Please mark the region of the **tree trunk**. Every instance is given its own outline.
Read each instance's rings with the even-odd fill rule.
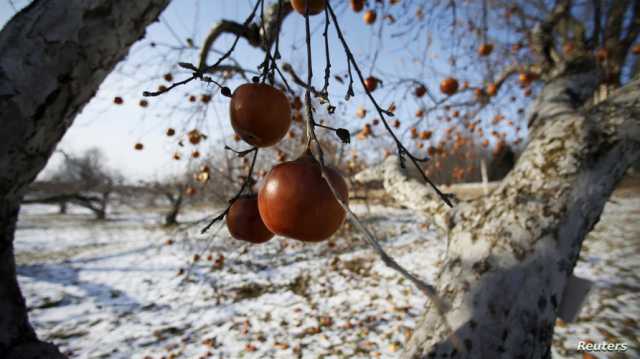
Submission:
[[[459,203],[452,211],[437,202],[429,190],[399,167],[396,159],[387,159],[383,165],[385,189],[404,204],[433,216],[435,223],[441,227],[449,243],[446,257],[436,279],[439,293],[451,306],[447,318],[462,346],[456,349],[440,317],[430,302],[406,349],[404,358],[460,357],[469,358],[548,358],[557,313],[567,281],[578,259],[582,241],[598,220],[607,200],[628,167],[640,157],[640,80],[636,80],[614,93],[605,101],[595,106],[589,103],[599,82],[599,75],[592,64],[573,64],[565,74],[547,82],[534,106],[531,120],[530,141],[515,167],[490,195],[479,200]]]
[[[59,214],[66,214],[68,209],[68,205],[66,201],[62,201],[60,202],[59,203]]]
[[[154,21],[167,4],[169,0],[140,0],[136,1],[114,0],[36,0],[11,19],[0,33],[0,115],[3,122],[0,134],[0,358],[49,358],[62,357],[54,346],[40,342],[28,321],[26,306],[17,282],[13,249],[13,241],[21,200],[27,186],[45,166],[55,147],[84,105],[91,99],[106,76],[127,53],[130,46],[143,35],[147,25]]]
[[[173,226],[178,224],[177,219],[182,206],[183,198],[183,194],[184,192],[182,188],[178,188],[179,192],[176,198],[168,192],[167,197],[169,199],[171,206],[170,210],[165,217],[165,226]]]
[[[96,212],[97,218],[97,219],[101,220],[105,220],[107,215],[109,201],[111,194],[111,190],[106,190],[101,194],[99,206],[99,210]]]

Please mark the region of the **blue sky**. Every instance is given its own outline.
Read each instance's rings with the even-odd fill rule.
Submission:
[[[246,0],[174,0],[160,17],[160,21],[150,26],[146,37],[132,48],[130,54],[106,80],[95,98],[87,105],[57,148],[76,153],[95,146],[103,150],[108,160],[108,165],[120,171],[130,180],[152,180],[184,172],[187,165],[185,161],[173,161],[170,156],[177,150],[176,141],[163,135],[167,126],[186,131],[197,124],[211,137],[200,148],[200,152],[221,151],[221,141],[228,141],[232,134],[227,118],[228,99],[215,95],[211,104],[197,111],[187,100],[188,95],[198,95],[214,89],[202,83],[191,83],[163,96],[149,99],[150,105],[146,110],[138,106],[142,91],[155,89],[159,85],[168,83],[162,80],[162,75],[170,71],[177,80],[189,75],[174,66],[179,61],[194,62],[198,54],[192,50],[168,50],[172,47],[183,47],[188,37],[199,45],[211,26],[220,19],[244,20],[255,1]],[[385,78],[391,74],[397,81],[410,75],[429,84],[438,96],[437,85],[441,78],[454,71],[462,71],[447,64],[445,56],[464,52],[460,42],[441,44],[437,41],[448,36],[438,32],[446,29],[447,20],[429,22],[429,26],[416,32],[416,36],[393,37],[393,33],[404,30],[402,23],[392,28],[386,25],[382,29],[380,16],[375,26],[365,26],[361,14],[352,13],[344,1],[334,2],[342,29],[366,76],[371,72],[371,56],[375,49],[382,49],[375,63],[374,75]],[[281,50],[284,60],[292,64],[302,78],[306,78],[306,49],[304,45],[304,18],[295,13],[285,20],[281,37]],[[314,61],[314,84],[321,88],[324,68],[324,46],[322,40],[323,14],[312,18]],[[387,91],[388,87],[374,93],[384,107],[393,101],[403,102],[396,114],[400,118],[411,116],[420,105],[407,91]],[[265,55],[241,41],[233,57],[247,68],[255,68]],[[365,122],[352,119],[353,108],[359,104],[367,104],[362,92],[357,86],[356,97],[344,113],[338,113],[336,122],[355,131]],[[338,74],[346,72],[344,53],[332,29],[330,37],[333,71]],[[0,24],[4,24],[15,12],[10,1],[0,1]],[[376,148],[391,143],[386,139],[377,139],[375,144],[356,140],[350,147],[355,149]],[[330,90],[336,103],[344,97],[345,87],[333,80]],[[214,49],[225,52],[233,38],[226,35],[215,44]],[[121,107],[112,104],[113,96],[122,96],[126,102]],[[145,151],[133,151],[133,144],[139,141],[145,144]],[[14,0],[13,4],[19,8],[29,1]],[[54,156],[47,170],[56,166],[59,159]],[[241,82],[231,82],[232,89]],[[153,49],[149,45],[152,41],[157,44]],[[431,41],[431,46],[427,52],[427,41]],[[436,50],[445,47],[446,53]],[[217,57],[212,54],[210,62]]]

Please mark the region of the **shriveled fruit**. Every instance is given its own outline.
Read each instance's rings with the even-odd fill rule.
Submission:
[[[202,140],[202,134],[196,129],[195,129],[188,132],[188,139],[191,144],[196,145]]]
[[[487,85],[486,92],[488,96],[495,96],[497,92],[497,86],[495,83],[491,83]]]
[[[291,123],[290,103],[283,92],[267,84],[249,83],[242,85],[235,90],[230,102],[230,112],[231,124],[235,132],[246,142],[257,147],[266,147],[274,145],[286,135]]]
[[[416,88],[414,93],[416,97],[420,98],[424,96],[426,94],[427,90],[425,86],[423,85],[421,85]]]
[[[493,45],[489,43],[484,43],[480,45],[478,49],[478,54],[481,56],[486,56],[490,55],[493,49]]]
[[[574,52],[575,48],[575,47],[574,43],[570,42],[566,42],[563,46],[563,51],[565,55],[570,55]]]
[[[421,131],[420,134],[420,139],[425,140],[427,140],[431,138],[432,136],[432,131]]]
[[[448,77],[448,78],[443,79],[440,84],[440,90],[445,94],[450,96],[456,93],[459,85],[457,80],[456,79],[452,77]]]
[[[166,135],[170,137],[174,135],[175,134],[175,130],[172,128],[168,128],[165,133],[166,133]]]
[[[598,48],[595,53],[596,60],[599,62],[603,62],[607,60],[609,56],[608,50],[605,48]]]
[[[258,209],[257,195],[241,196],[232,204],[226,217],[226,221],[227,227],[231,235],[236,239],[258,244],[266,242],[271,239],[274,235],[264,224],[260,216]]]
[[[315,15],[320,13],[325,10],[326,4],[326,0],[292,0],[291,3],[292,7],[299,13],[305,16],[306,12],[306,7],[308,2],[309,11],[309,15]]]
[[[296,96],[293,101],[292,106],[293,109],[298,111],[301,110],[303,105],[301,100],[300,97]]]
[[[345,212],[334,196],[329,186],[322,176],[319,164],[308,152],[296,160],[283,163],[274,167],[265,178],[258,195],[258,208],[262,219],[269,230],[276,234],[307,242],[315,242],[327,239],[338,230],[345,218]],[[348,185],[338,171],[328,166],[324,168],[329,179],[342,201],[348,202]]]
[[[354,12],[359,12],[363,10],[364,6],[364,0],[352,0],[350,1],[351,5],[351,9],[352,8]]]
[[[370,76],[365,80],[364,85],[365,83],[365,88],[370,92],[376,91],[379,81],[376,77]]]
[[[134,145],[134,149],[137,150],[142,150],[144,147],[145,146],[141,143],[137,143]]]
[[[368,10],[364,13],[363,17],[365,24],[370,25],[371,25],[376,21],[377,15],[375,11],[371,10]]]
[[[522,72],[520,73],[519,74],[519,80],[522,86],[528,86],[531,82],[533,80],[533,76],[526,72]]]

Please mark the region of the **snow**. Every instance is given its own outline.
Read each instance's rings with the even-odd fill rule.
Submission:
[[[15,242],[20,283],[30,310],[30,317],[40,337],[53,342],[72,358],[292,358],[396,358],[415,326],[426,300],[412,285],[382,263],[356,232],[346,226],[332,241],[316,244],[303,244],[281,238],[256,246],[244,245],[230,238],[223,224],[213,226],[211,234],[199,235],[202,223],[185,224],[171,230],[158,225],[162,217],[159,211],[119,208],[106,223],[93,220],[90,214],[72,210],[63,216],[46,206],[26,206],[21,214]],[[575,274],[596,282],[596,287],[576,323],[557,325],[553,351],[556,357],[574,357],[578,340],[626,342],[632,349],[625,354],[639,355],[637,314],[640,301],[638,252],[640,232],[637,222],[640,205],[637,197],[615,197],[605,208],[605,215],[586,243]],[[357,206],[353,208],[374,230],[389,253],[401,264],[427,281],[432,280],[446,245],[445,241],[423,226],[425,219],[408,210],[380,206]],[[208,214],[217,214],[218,208],[188,212],[183,218],[194,220]],[[221,266],[214,263],[222,254],[225,260]],[[199,261],[193,262],[194,253],[200,255]]]

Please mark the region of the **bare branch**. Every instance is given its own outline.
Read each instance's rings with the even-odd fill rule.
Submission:
[[[249,188],[255,183],[253,179],[253,173],[258,153],[258,148],[256,147],[243,151],[236,151],[228,147],[224,148],[232,151],[242,157],[250,153],[254,153],[253,154],[250,167],[241,187],[238,191],[233,198],[230,199],[227,208],[219,215],[210,220],[208,224],[201,230],[201,234],[207,232],[212,225],[221,220],[225,218],[234,202],[242,195],[245,189]]]
[[[628,28],[627,33],[621,41],[621,46],[624,50],[625,55],[631,45],[633,44],[640,33],[640,0],[635,0],[634,3],[633,12],[631,17],[631,21]]]
[[[244,38],[250,45],[264,49],[269,49],[277,37],[277,33],[282,22],[292,10],[291,4],[287,1],[282,3],[282,8],[279,12],[279,2],[277,2],[268,9],[265,15],[265,22],[261,25],[252,24],[248,21],[243,24],[237,22],[225,20],[218,22],[212,27],[203,44],[199,60],[199,68],[203,69],[207,67],[207,59],[213,45],[220,36],[224,34],[232,34],[237,36],[237,38]]]
[[[546,21],[537,24],[533,30],[532,35],[532,41],[531,48],[535,51],[542,57],[545,67],[552,67],[559,57],[555,50],[553,33],[554,29],[558,23],[569,15],[571,6],[571,0],[558,0]]]
[[[593,28],[592,33],[589,40],[588,39],[587,48],[594,48],[599,42],[601,31],[602,24],[601,23],[602,4],[602,0],[592,0],[594,9],[593,24]]]
[[[624,15],[629,4],[628,0],[613,0],[607,12],[604,33],[604,45],[608,48],[613,48],[618,45],[621,37],[624,21]]]
[[[433,219],[433,223],[442,229],[448,231],[451,218],[452,218],[454,211],[446,207],[433,192],[421,182],[419,176],[408,169],[401,166],[397,156],[389,156],[384,162],[356,174],[355,180],[364,183],[379,180],[383,180],[383,184],[386,191],[396,200],[409,208],[426,214],[426,216]]]
[[[292,66],[288,63],[284,63],[282,66],[282,70],[290,75],[294,83],[299,86],[305,89],[309,89],[316,97],[320,97],[325,98],[324,94],[319,91],[312,86],[308,86],[306,82],[296,73]]]

